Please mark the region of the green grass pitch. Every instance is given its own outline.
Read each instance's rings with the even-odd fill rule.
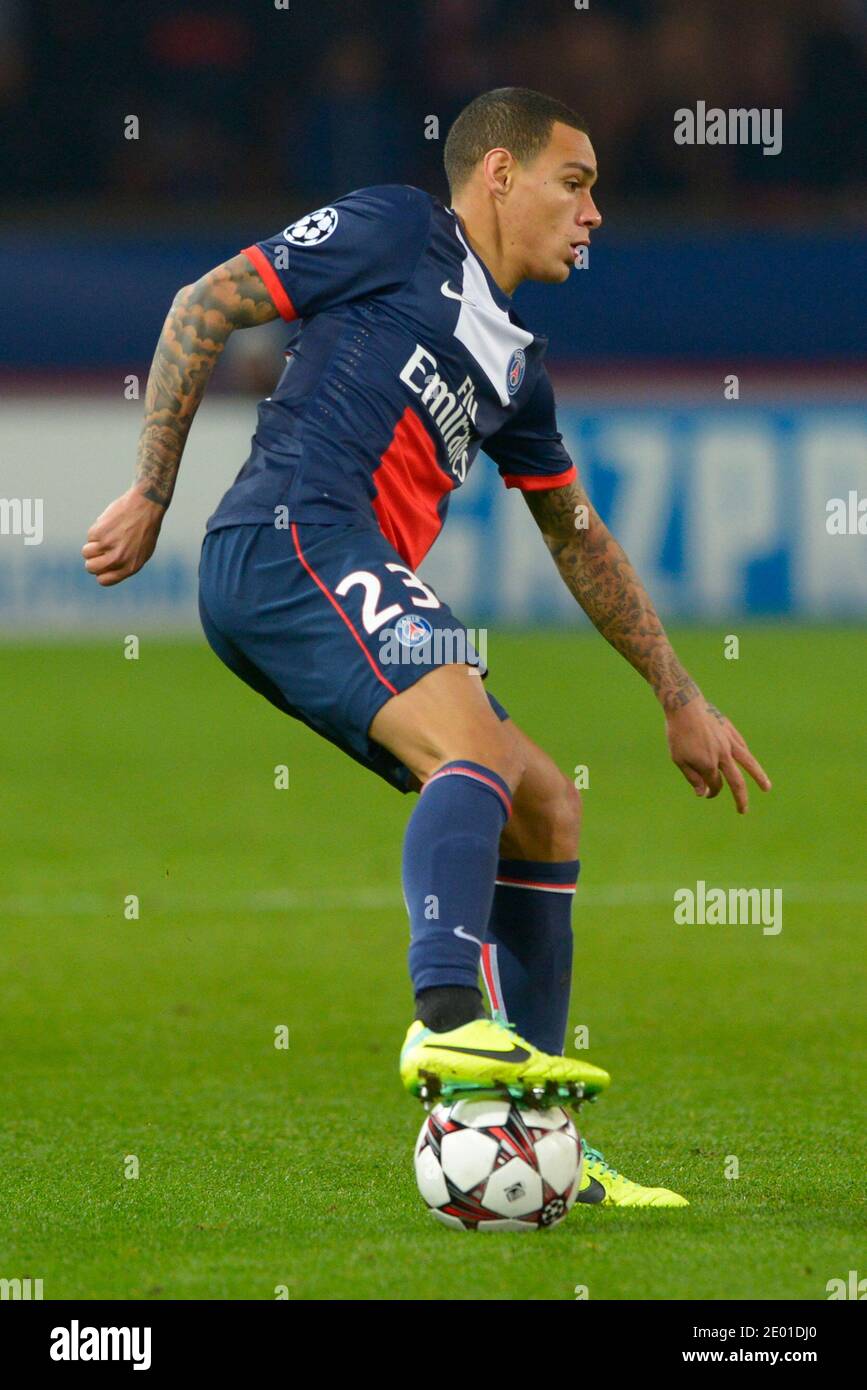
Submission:
[[[572,1021],[590,1027],[589,1057],[613,1072],[609,1094],[581,1112],[581,1128],[624,1173],[685,1192],[691,1208],[666,1212],[576,1208],[564,1224],[542,1235],[481,1238],[440,1229],[425,1212],[414,1186],[410,1152],[423,1112],[399,1087],[396,1056],[411,1015],[399,874],[401,831],[412,804],[238,683],[200,642],[142,641],[139,660],[124,660],[122,639],[85,645],[7,645],[3,650],[0,1038],[4,1097],[0,1116],[0,1277],[43,1278],[45,1298],[273,1298],[279,1285],[294,1299],[574,1299],[577,1285],[596,1299],[826,1299],[826,1282],[864,1264],[860,1052],[863,1046],[864,792],[867,646],[860,631],[743,627],[738,661],[723,659],[724,630],[676,633],[678,647],[704,689],[739,725],[776,784],[738,819],[728,798],[700,803],[667,760],[662,717],[642,682],[594,634],[491,634],[490,686],[564,770],[588,765]],[[758,926],[674,926],[673,891],[701,879],[718,886],[783,887],[783,932],[766,937]],[[123,914],[128,894],[140,897],[138,921]],[[276,765],[288,765],[288,788],[274,788]],[[288,1028],[288,1048],[273,1045],[278,1026]],[[139,1178],[124,1176],[128,1156],[138,1159]],[[741,1176],[724,1176],[733,1155]]]

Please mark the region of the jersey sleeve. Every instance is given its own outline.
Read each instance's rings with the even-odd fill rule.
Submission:
[[[548,489],[568,484],[577,477],[577,470],[564,445],[556,421],[553,388],[544,367],[528,401],[514,416],[482,445],[484,451],[496,464],[506,487],[517,487],[525,491]]]
[[[431,217],[431,201],[422,191],[409,186],[396,185],[367,188],[348,194],[331,205],[303,216],[272,237],[243,248],[243,252],[258,271],[279,313],[287,321],[309,317],[324,309],[401,286],[412,273],[426,241]]]

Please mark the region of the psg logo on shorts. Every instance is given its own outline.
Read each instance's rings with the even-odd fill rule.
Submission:
[[[524,351],[520,347],[514,351],[510,359],[507,372],[507,391],[510,396],[514,396],[519,389],[524,378],[526,363]]]
[[[325,207],[308,214],[286,228],[283,233],[284,238],[294,245],[308,247],[318,245],[332,235],[338,223],[338,211],[332,207]]]
[[[406,647],[418,647],[429,640],[433,631],[432,626],[426,618],[415,614],[405,614],[400,617],[395,624],[395,634],[399,642]]]

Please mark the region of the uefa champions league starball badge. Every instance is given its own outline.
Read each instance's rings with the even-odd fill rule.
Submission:
[[[312,247],[320,244],[329,238],[336,228],[338,221],[338,211],[329,205],[306,215],[286,228],[283,233],[284,238],[293,245],[305,247]]]

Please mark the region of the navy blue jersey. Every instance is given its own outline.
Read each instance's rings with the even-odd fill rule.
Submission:
[[[283,318],[297,324],[286,350],[286,367],[272,395],[260,403],[250,456],[208,523],[208,529],[251,522],[347,522],[377,526],[411,568],[420,563],[441,530],[452,491],[463,483],[480,447],[494,460],[506,485],[526,489],[549,488],[569,482],[576,474],[556,426],[553,391],[542,362],[547,340],[530,333],[465,238],[458,215],[421,189],[388,184],[359,190],[297,221],[278,234],[245,249]]]

